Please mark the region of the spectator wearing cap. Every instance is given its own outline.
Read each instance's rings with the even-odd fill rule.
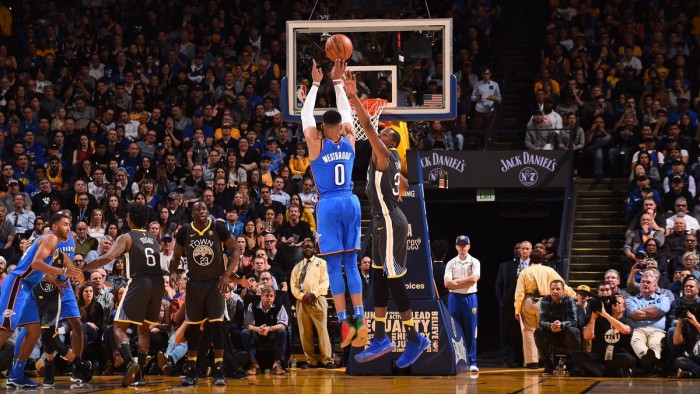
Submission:
[[[662,206],[662,199],[659,192],[651,187],[649,178],[645,175],[641,175],[635,179],[636,184],[628,196],[626,210],[628,214],[633,215],[638,209],[639,204],[644,198],[649,196],[652,197],[658,206]]]
[[[666,135],[669,126],[668,119],[668,113],[667,109],[663,107],[659,107],[654,111],[655,117],[655,122],[649,124],[653,124],[653,135]]]
[[[456,238],[456,248],[458,255],[447,263],[445,270],[444,282],[445,286],[450,292],[448,300],[448,310],[457,323],[462,327],[465,338],[465,345],[470,371],[479,372],[476,365],[478,314],[477,286],[481,273],[479,260],[469,254],[471,244],[468,236],[462,234]]]
[[[169,211],[170,215],[170,221],[174,223],[178,224],[182,222],[185,216],[186,210],[181,204],[181,196],[176,192],[170,192],[167,197],[167,207]]]
[[[590,287],[586,285],[579,285],[576,289],[577,325],[579,329],[583,329],[590,319],[590,312],[589,297],[592,295]]]
[[[679,199],[683,199],[682,207],[686,213],[690,211],[694,208],[694,199],[686,184],[687,179],[694,179],[691,177],[685,178],[680,175],[672,175],[669,184],[670,184],[670,188],[668,192],[664,193],[663,197],[663,210],[668,215],[672,215],[678,211],[678,207],[676,205]]]
[[[525,140],[525,147],[530,150],[551,150],[558,147],[558,134],[552,128],[551,123],[545,122],[543,112],[537,108],[533,113],[532,117],[528,123]]]
[[[261,156],[270,158],[270,171],[275,172],[279,171],[280,166],[283,164],[287,156],[277,145],[277,138],[273,137],[269,137],[266,141],[266,150]]]
[[[31,203],[32,209],[37,215],[44,215],[49,207],[50,203],[53,199],[58,198],[58,192],[54,190],[49,180],[45,178],[39,179],[39,193],[35,194],[31,199]],[[25,195],[25,202],[29,197]]]
[[[691,120],[691,126],[695,128],[698,126],[698,113],[689,107],[689,98],[686,93],[682,95],[678,96],[677,100],[678,104],[677,108],[669,113],[668,118],[669,125],[680,121],[682,116],[685,115],[689,116]]]
[[[13,206],[14,196],[20,194],[24,197],[25,201],[25,208],[32,211],[32,200],[28,194],[20,191],[20,187],[19,182],[15,179],[10,179],[7,184],[8,189],[6,194],[5,193],[0,200],[0,203],[6,207],[8,213],[14,210]]]
[[[202,129],[204,136],[204,141],[207,146],[211,146],[214,141],[214,135],[215,137],[214,129],[208,124],[204,123],[203,110],[198,109],[193,112],[192,122],[184,129],[183,134],[182,141],[194,141],[194,134],[196,129]]]
[[[240,132],[237,128],[233,129],[230,123],[223,123],[221,128],[216,130],[215,135],[221,134],[217,139],[216,136],[213,147],[221,147],[225,156],[230,152],[235,152],[238,145],[238,141],[241,137]]]
[[[687,135],[682,135],[680,126],[677,122],[669,125],[668,129],[667,134],[662,141],[661,147],[667,151],[669,151],[674,148],[678,148],[681,152],[681,157],[684,163],[688,164],[689,160],[687,148],[688,150],[690,147],[691,137]]]
[[[160,247],[161,251],[160,256],[161,269],[162,269],[164,275],[169,274],[169,265],[174,254],[174,244],[172,234],[166,233],[161,237],[160,242]]]
[[[669,192],[672,186],[672,182],[676,176],[681,177],[684,182],[684,190],[688,190],[694,199],[696,192],[696,183],[694,177],[689,177],[685,170],[685,163],[683,163],[682,159],[675,159],[671,164],[671,168],[669,172],[667,177],[663,180],[663,188],[665,193]]]

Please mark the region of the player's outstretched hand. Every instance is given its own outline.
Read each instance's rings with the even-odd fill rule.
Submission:
[[[63,295],[63,293],[62,289],[65,288],[68,282],[67,279],[60,279],[56,276],[54,275],[49,274],[45,275],[45,280],[56,287],[61,295]]]
[[[340,59],[336,59],[333,67],[330,74],[332,79],[335,80],[342,79],[345,74],[346,70],[346,62],[343,60],[339,58]]]
[[[344,87],[346,94],[350,97],[358,96],[357,95],[357,91],[356,78],[354,74],[350,71],[349,70],[345,72]]]
[[[225,294],[231,291],[229,285],[229,278],[226,274],[220,278],[220,279],[218,283],[218,287],[221,294]]]
[[[76,281],[80,281],[84,279],[83,271],[80,268],[74,267],[69,270],[68,269],[67,275],[68,277],[73,279]]]
[[[315,60],[312,60],[312,68],[311,72],[313,81],[314,82],[320,83],[322,81],[323,77],[323,73],[322,69],[318,66]]]

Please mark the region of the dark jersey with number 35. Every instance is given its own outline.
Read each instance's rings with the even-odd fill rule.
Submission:
[[[387,170],[383,172],[377,171],[374,164],[371,160],[368,172],[366,191],[371,207],[373,214],[387,215],[396,209],[399,204],[398,197],[401,172],[401,160],[398,151],[393,148],[389,150],[389,164]]]
[[[156,238],[151,234],[144,230],[133,230],[129,232],[132,240],[131,248],[126,254],[126,274],[128,279],[140,276],[162,276],[162,271],[160,261],[160,247]]]

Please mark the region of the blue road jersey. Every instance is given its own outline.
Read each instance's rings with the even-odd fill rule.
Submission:
[[[355,151],[353,147],[345,136],[341,136],[340,140],[337,144],[326,138],[323,138],[320,155],[310,163],[314,175],[314,179],[320,196],[331,193],[352,193],[352,189],[353,185],[351,180],[355,156]]]

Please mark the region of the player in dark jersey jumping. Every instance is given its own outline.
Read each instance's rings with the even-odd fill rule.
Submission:
[[[397,359],[396,364],[400,369],[412,365],[430,344],[428,339],[417,333],[413,319],[410,301],[404,285],[403,277],[406,272],[406,243],[408,232],[408,221],[398,205],[401,197],[405,193],[408,183],[401,173],[401,160],[397,150],[401,137],[396,131],[386,128],[378,135],[371,122],[357,95],[356,79],[353,73],[345,72],[345,90],[356,109],[358,117],[372,148],[372,155],[369,168],[366,192],[371,205],[373,220],[372,267],[372,286],[375,310],[375,334],[368,348],[354,357],[357,362],[367,362],[392,352],[395,347],[386,334],[387,303],[390,289],[396,303],[408,339],[404,353]]]
[[[146,230],[150,213],[147,205],[133,203],[128,206],[127,222],[132,231],[118,237],[109,251],[81,268],[84,271],[90,271],[105,265],[122,254],[126,253],[125,271],[128,282],[125,295],[118,307],[114,321],[114,336],[123,359],[129,363],[127,370],[122,380],[122,386],[126,387],[130,385],[139,386],[145,385],[144,370],[150,344],[150,326],[157,324],[161,307],[162,297],[165,290],[160,261],[160,247],[157,239]],[[132,324],[137,325],[138,343],[137,360],[133,359],[126,331]]]
[[[341,328],[341,348],[351,344],[356,347],[366,346],[368,330],[364,316],[362,293],[362,283],[357,265],[357,257],[360,246],[360,230],[361,214],[359,200],[353,193],[353,185],[351,179],[355,155],[355,143],[356,137],[349,103],[344,88],[342,80],[346,65],[344,61],[337,59],[331,71],[336,97],[338,111],[328,109],[323,116],[323,132],[318,131],[313,114],[317,92],[324,73],[313,60],[312,73],[313,83],[304,103],[301,114],[303,131],[309,150],[309,160],[320,197],[316,210],[319,253],[327,262],[331,290]],[[342,273],[344,267],[353,307],[353,322],[346,313],[345,284]]]
[[[182,386],[191,386],[197,384],[196,362],[200,333],[200,325],[207,321],[209,325],[214,351],[215,362],[212,376],[214,385],[221,386],[226,384],[223,369],[224,330],[223,321],[225,310],[225,294],[231,291],[229,284],[231,276],[237,271],[240,253],[238,246],[223,222],[215,221],[210,218],[207,205],[200,201],[194,204],[192,211],[193,222],[186,226],[181,227],[176,236],[176,245],[170,268],[171,272],[175,272],[182,256],[186,256],[188,266],[186,296],[186,336],[188,347],[188,360],[185,366],[185,377],[181,383]],[[224,261],[222,243],[231,253],[227,265]]]

